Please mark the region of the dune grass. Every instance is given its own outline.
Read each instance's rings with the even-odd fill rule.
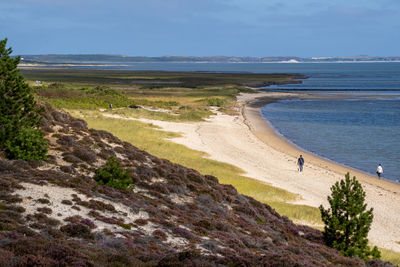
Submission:
[[[205,158],[206,153],[190,149],[182,145],[165,140],[180,136],[178,134],[159,130],[154,125],[136,121],[102,117],[101,112],[82,110],[70,110],[72,115],[84,118],[88,123],[89,127],[109,131],[121,139],[130,143],[158,157],[165,158],[171,161],[197,170],[203,174],[209,174],[218,177],[220,183],[233,185],[240,193],[250,196],[261,202],[269,204],[281,214],[287,216],[293,220],[304,223],[317,224],[321,224],[320,214],[317,208],[301,205],[290,204],[289,202],[299,199],[299,196],[282,189],[274,187],[266,183],[243,176],[243,170],[232,165]]]
[[[149,119],[166,121],[183,122],[191,122],[202,121],[206,118],[213,114],[212,112],[207,109],[193,109],[190,107],[185,107],[173,110],[167,111],[169,112],[161,111],[155,111],[142,108],[136,109],[128,108],[116,109],[109,112],[113,114],[131,117],[138,118],[144,118]]]
[[[400,253],[391,250],[380,248],[379,249],[381,253],[381,260],[382,260],[390,262],[396,266],[400,266]]]

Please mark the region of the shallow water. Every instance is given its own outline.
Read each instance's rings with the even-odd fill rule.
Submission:
[[[400,99],[374,99],[372,100],[286,100],[264,106],[261,110],[263,116],[285,137],[306,150],[343,164],[374,174],[378,163],[382,163],[384,170],[384,177],[393,180],[400,179]]]

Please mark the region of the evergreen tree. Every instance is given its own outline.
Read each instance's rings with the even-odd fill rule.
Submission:
[[[322,219],[325,224],[323,235],[325,241],[328,246],[338,249],[344,256],[353,257],[358,257],[365,261],[371,258],[380,258],[380,253],[376,246],[371,250],[369,246],[367,237],[373,218],[373,208],[367,210],[367,205],[364,203],[365,199],[365,194],[360,183],[359,183],[354,176],[351,180],[348,172],[343,180],[334,184],[331,188],[332,194],[327,198],[330,205],[329,209],[325,210],[322,205],[319,207]]]
[[[29,160],[35,160],[44,159],[47,151],[46,143],[39,128],[41,118],[38,113],[39,111],[36,104],[31,87],[24,81],[24,77],[20,74],[17,68],[20,61],[20,57],[11,58],[12,48],[6,48],[7,39],[0,40],[0,133],[0,151],[6,151],[8,158],[17,158]],[[26,137],[29,141],[25,143],[21,136]],[[12,151],[18,151],[18,153],[13,153]]]
[[[132,188],[134,187],[133,182],[128,170],[124,170],[118,160],[114,157],[110,157],[104,166],[96,171],[95,176],[93,177],[96,182],[102,185],[106,185],[110,187],[122,189]]]

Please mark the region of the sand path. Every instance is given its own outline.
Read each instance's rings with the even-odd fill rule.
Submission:
[[[257,106],[248,105],[257,98],[264,97],[280,98],[290,96],[280,93],[263,93],[259,94],[243,94],[238,97],[238,102],[241,107],[240,115],[234,116],[218,113],[204,122],[194,123],[179,123],[140,119],[160,126],[163,130],[181,133],[182,137],[171,139],[175,142],[182,144],[190,148],[208,153],[210,158],[231,164],[244,170],[247,176],[264,181],[272,185],[300,195],[302,199],[295,203],[317,207],[321,204],[327,206],[327,197],[330,193],[330,187],[337,181],[343,178],[345,173],[350,171],[351,175],[356,175],[366,192],[368,207],[374,207],[374,219],[369,236],[370,241],[377,246],[400,252],[400,219],[400,185],[377,179],[353,169],[324,160],[300,150],[278,136],[275,133],[261,117]],[[297,171],[296,161],[299,154],[303,154],[306,161],[303,173]]]

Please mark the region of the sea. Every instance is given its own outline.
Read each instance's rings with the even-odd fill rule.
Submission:
[[[138,63],[125,65],[99,66],[91,68],[130,70],[198,71],[207,72],[288,73],[303,74],[309,76],[299,84],[291,84],[265,87],[260,90],[311,93],[330,95],[334,96],[329,99],[301,99],[283,100],[269,104],[261,108],[261,113],[264,119],[275,129],[277,133],[304,150],[338,163],[349,166],[374,175],[378,164],[382,164],[384,172],[382,177],[400,183],[400,63],[388,63],[383,63],[232,63]],[[339,94],[340,97],[333,97]]]

